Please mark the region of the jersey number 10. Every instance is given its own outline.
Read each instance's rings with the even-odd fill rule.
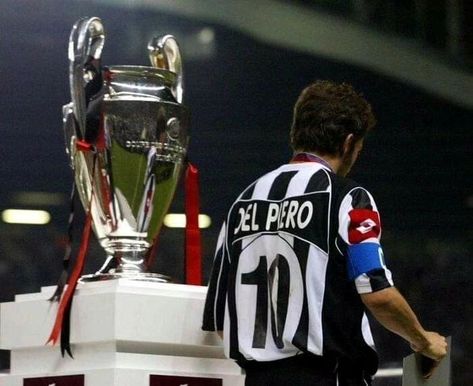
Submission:
[[[268,302],[270,307],[271,321],[271,330],[274,341],[277,347],[281,349],[284,345],[282,337],[286,322],[287,316],[290,285],[290,271],[287,259],[282,254],[277,254],[275,258],[272,262],[268,271],[268,260],[266,256],[260,256],[258,266],[254,271],[242,274],[241,279],[241,283],[247,285],[257,285],[257,293],[255,323],[252,348],[264,348],[266,344],[266,338],[268,322]],[[277,289],[274,288],[276,283]]]

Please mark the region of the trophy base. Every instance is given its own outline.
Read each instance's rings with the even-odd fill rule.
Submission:
[[[120,279],[126,279],[136,281],[156,282],[161,283],[168,283],[172,282],[171,278],[162,274],[142,272],[109,272],[107,273],[100,273],[85,275],[80,278],[78,282],[91,282],[111,280]]]

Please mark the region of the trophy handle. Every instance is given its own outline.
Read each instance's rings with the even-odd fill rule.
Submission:
[[[74,169],[74,157],[75,153],[74,144],[77,129],[76,128],[76,123],[74,117],[73,107],[72,102],[63,106],[62,110],[63,114],[63,127],[65,143],[66,153],[68,155],[71,168]]]
[[[87,105],[86,86],[100,74],[100,69],[97,61],[100,60],[105,37],[102,21],[96,17],[79,19],[74,25],[70,34],[68,50],[69,66],[69,77],[73,110],[81,136],[81,138],[85,138],[86,130],[86,109]]]
[[[176,85],[173,93],[178,103],[182,103],[183,95],[183,73],[181,56],[178,44],[173,35],[166,35],[165,36],[152,38],[148,45],[149,58],[153,67],[164,69],[174,72],[177,76]]]

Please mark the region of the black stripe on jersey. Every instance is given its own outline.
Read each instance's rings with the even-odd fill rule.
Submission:
[[[368,209],[372,210],[373,209],[370,198],[367,192],[363,189],[359,188],[354,190],[349,193],[352,197],[352,205],[353,209]]]
[[[290,182],[294,175],[298,173],[297,171],[289,171],[287,172],[283,172],[280,174],[273,180],[272,185],[267,198],[269,200],[281,200],[285,198],[287,191],[288,186]]]
[[[293,344],[302,351],[307,352],[307,346],[309,330],[309,316],[308,307],[307,292],[304,288],[303,295],[303,305],[297,329],[292,341]],[[306,270],[310,244],[297,238],[294,238],[294,251],[300,263],[302,277],[306,279]]]
[[[373,292],[375,292],[381,290],[385,288],[391,287],[391,285],[388,280],[384,269],[379,268],[371,271],[366,274],[369,278],[371,287]]]
[[[266,344],[266,330],[268,323],[268,285],[264,285],[258,286],[257,293],[255,323],[255,327],[252,346],[254,348],[259,348],[264,349]],[[241,284],[251,284],[256,285],[267,282],[268,270],[266,257],[265,259],[260,257],[257,269],[249,273],[242,274],[241,279]]]
[[[225,245],[222,245],[220,249],[217,252],[214,262],[209,282],[209,285],[204,309],[203,330],[210,331],[219,330],[223,330],[223,325],[227,288],[228,266],[224,253]]]
[[[243,200],[247,200],[251,199],[252,196],[255,188],[256,183],[254,183],[248,187],[241,195],[240,199]]]
[[[275,344],[280,349],[284,349],[284,343],[282,338],[287,318],[291,283],[290,276],[290,269],[289,264],[282,254],[277,254],[275,259],[270,266],[268,273],[269,295],[272,300],[273,296],[273,293],[275,285],[275,280],[276,270],[278,271],[277,290],[277,296],[276,300],[277,304],[276,310],[272,307],[270,307],[271,311],[271,329]]]
[[[231,253],[231,250],[238,251],[242,251],[242,242],[238,241],[231,246],[229,246],[232,259],[228,275],[228,289],[229,287],[228,295],[229,325],[229,333],[230,337],[229,341],[229,353],[231,359],[240,360],[244,359],[242,355],[239,351],[238,332],[238,320],[236,308],[236,285],[239,254]]]
[[[305,193],[317,192],[322,191],[326,191],[330,183],[329,179],[325,171],[321,170],[320,170],[313,174],[308,183],[305,190]]]

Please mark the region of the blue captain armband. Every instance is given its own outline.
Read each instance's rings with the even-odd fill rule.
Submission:
[[[354,244],[348,246],[348,272],[350,280],[354,280],[361,275],[376,269],[383,269],[385,266],[383,252],[381,246],[377,243],[365,242],[367,243]]]

